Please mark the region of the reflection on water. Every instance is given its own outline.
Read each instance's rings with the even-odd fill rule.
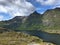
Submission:
[[[19,31],[22,32],[27,33],[31,35],[36,36],[42,39],[47,42],[51,42],[57,44],[55,45],[60,45],[60,34],[56,34],[44,32],[39,30],[30,30],[26,31],[28,30],[22,30],[24,31]]]

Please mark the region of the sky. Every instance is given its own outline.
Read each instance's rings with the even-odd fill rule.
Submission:
[[[60,9],[60,0],[0,0],[0,21],[4,20],[8,20],[14,18],[16,16],[28,16],[35,11],[36,11],[41,14],[43,14],[46,10],[51,9],[55,9],[53,8],[59,7]]]

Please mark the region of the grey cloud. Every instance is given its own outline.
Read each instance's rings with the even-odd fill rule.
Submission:
[[[9,13],[13,18],[14,16],[27,16],[35,11],[35,7],[30,2],[27,2],[26,0],[0,0],[0,6],[2,10],[0,11],[1,12],[1,11],[4,12],[3,7],[4,7],[5,10],[7,11],[7,13]],[[2,10],[3,10],[3,11]]]

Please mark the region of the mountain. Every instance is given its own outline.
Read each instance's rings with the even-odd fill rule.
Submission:
[[[39,44],[44,45],[46,44],[46,45],[48,45],[50,44],[53,45],[52,43],[56,44],[56,45],[60,45],[60,38],[59,37],[60,37],[60,8],[56,8],[56,9],[48,10],[43,14],[42,15],[40,14],[35,11],[35,12],[32,13],[32,14],[30,14],[30,16],[17,16],[10,20],[7,21],[0,21],[0,38],[1,40],[0,41],[1,41],[1,45],[8,45],[8,44],[12,44],[12,45],[21,44],[21,45],[27,45],[28,44],[28,45],[34,44],[34,42],[37,42],[38,43],[39,42]],[[37,38],[33,36],[38,36],[39,38]],[[43,31],[40,31],[40,30],[43,30]],[[31,35],[34,35],[31,37]],[[24,34],[26,33],[27,35]],[[14,30],[16,30],[15,32]],[[22,33],[20,33],[21,31]],[[30,34],[29,36],[28,34]],[[42,39],[41,41],[40,39]],[[7,44],[7,42],[9,43]],[[45,32],[46,29],[46,32]],[[19,30],[21,30],[19,31]],[[24,31],[24,30],[26,30]],[[27,31],[27,30],[29,30]],[[47,33],[47,32],[49,32]],[[5,38],[7,38],[5,39]],[[39,38],[41,38],[39,39]],[[9,39],[7,40],[7,39]],[[20,42],[22,42],[20,43]],[[40,42],[42,42],[40,43]],[[23,32],[22,31],[23,31]],[[29,32],[28,32],[29,31]],[[38,31],[38,32],[37,32]],[[3,39],[3,40],[2,39]],[[13,43],[12,43],[13,42]],[[32,42],[33,42],[33,43]],[[52,43],[51,42],[52,42]],[[29,44],[28,43],[29,43]],[[36,43],[35,43],[36,44]],[[42,44],[41,44],[42,43]]]
[[[60,30],[60,8],[55,8],[57,9],[47,10],[43,15],[42,21],[43,23],[44,29],[51,29],[56,30]]]
[[[47,30],[51,29],[52,30],[57,30],[55,29],[60,30],[60,8],[55,8],[57,9],[48,10],[43,14],[42,15],[36,12],[36,11],[31,14],[29,15],[31,16],[17,16],[10,20],[6,21],[1,21],[0,23],[0,27],[7,28],[7,29],[20,30]]]
[[[29,16],[17,16],[10,20],[4,22],[4,26],[2,27],[9,29],[18,30],[35,30],[39,28],[40,26],[40,24],[42,21],[41,22],[42,15],[38,14],[36,11]],[[39,24],[39,27],[38,26]],[[34,28],[35,28],[36,29],[34,29]]]

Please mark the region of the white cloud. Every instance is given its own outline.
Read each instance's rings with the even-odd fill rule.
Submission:
[[[27,16],[31,13],[35,11],[35,7],[30,3],[25,0],[0,0],[0,12],[9,13],[12,17],[17,16]]]
[[[59,4],[60,7],[60,0],[35,0],[42,5],[49,5],[47,6],[51,5],[49,6],[55,6],[56,8]]]
[[[54,5],[54,4],[56,0],[37,0],[37,2],[39,2],[43,5]]]
[[[0,5],[0,12],[7,12],[7,10],[3,7],[5,6]]]
[[[52,6],[52,8],[60,7],[60,0],[29,0],[34,2],[34,4],[33,3],[31,4],[31,2],[27,2],[27,0],[0,0],[0,14],[2,11],[3,13],[9,13],[11,15],[11,18],[16,16],[29,16],[29,14],[33,13],[35,10],[37,10],[37,8],[44,8],[45,9],[44,6]],[[36,5],[36,2],[39,3],[37,5],[39,5],[40,4],[40,6],[37,6],[36,8],[34,7]],[[41,7],[41,4],[43,7]],[[44,12],[42,11],[42,13]],[[33,5],[32,5],[33,4]],[[34,6],[33,5],[34,5]],[[49,8],[49,7],[48,8]],[[39,10],[40,10],[40,9]]]

